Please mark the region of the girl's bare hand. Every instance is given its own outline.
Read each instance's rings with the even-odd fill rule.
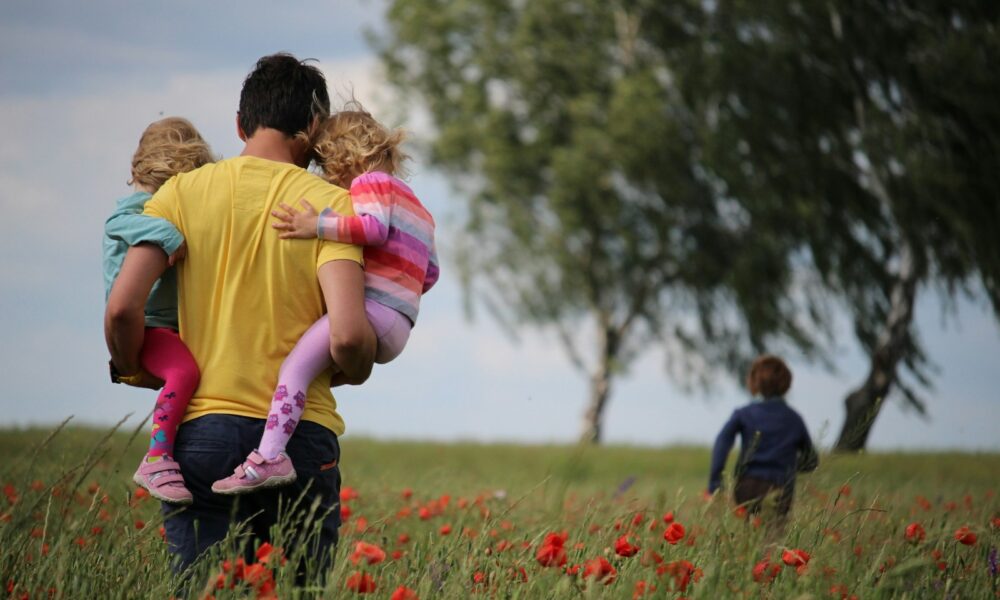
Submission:
[[[281,231],[278,238],[285,239],[297,238],[302,239],[309,239],[317,237],[318,214],[311,204],[304,199],[299,199],[303,210],[299,212],[291,206],[283,202],[278,205],[281,210],[273,210],[271,214],[280,221],[272,222],[272,227]]]
[[[178,262],[186,258],[187,252],[187,246],[185,240],[177,249],[174,253],[168,256],[168,266],[172,267]]]

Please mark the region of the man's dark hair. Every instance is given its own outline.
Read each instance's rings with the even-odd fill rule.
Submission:
[[[250,137],[261,127],[276,129],[291,137],[308,128],[314,117],[329,114],[330,104],[325,78],[318,68],[300,61],[289,53],[278,53],[260,58],[254,69],[244,81],[239,104],[239,124],[245,135]]]

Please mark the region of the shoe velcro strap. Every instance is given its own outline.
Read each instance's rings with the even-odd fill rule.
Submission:
[[[145,474],[151,474],[160,473],[166,471],[180,471],[180,467],[179,464],[172,460],[166,459],[162,459],[155,462],[144,465],[141,471]]]
[[[184,482],[182,475],[178,473],[169,473],[156,478],[153,484],[157,487],[174,483],[179,483],[183,484]]]

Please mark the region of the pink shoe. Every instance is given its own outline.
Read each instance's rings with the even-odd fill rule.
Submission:
[[[245,462],[235,468],[234,474],[213,483],[212,491],[219,494],[228,495],[235,495],[248,493],[260,488],[267,488],[283,486],[295,481],[297,476],[291,460],[285,452],[280,452],[276,458],[269,460],[263,458],[255,449],[250,454]]]
[[[152,497],[170,504],[187,505],[193,502],[192,494],[186,487],[181,473],[179,464],[167,455],[163,455],[158,461],[148,462],[148,453],[143,459],[133,478],[134,482],[148,491]]]

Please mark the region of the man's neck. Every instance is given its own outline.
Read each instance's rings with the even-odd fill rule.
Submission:
[[[269,128],[258,128],[251,137],[246,140],[241,156],[251,156],[284,163],[298,164],[298,143],[292,138],[287,137],[284,133],[278,130]]]

